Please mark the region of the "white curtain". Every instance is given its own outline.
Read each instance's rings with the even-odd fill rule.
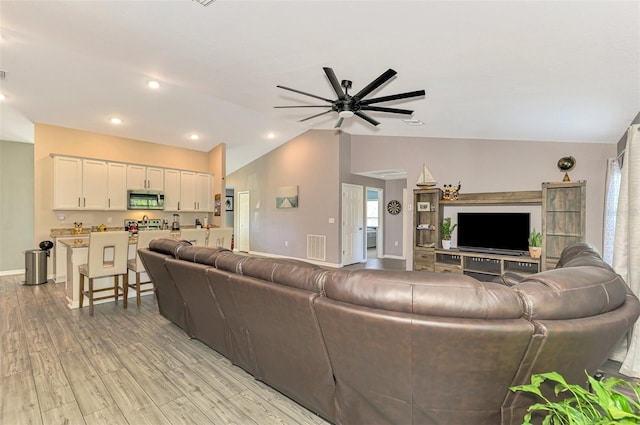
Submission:
[[[613,267],[627,283],[636,295],[640,295],[640,125],[633,125],[628,129],[627,140],[622,171],[616,220],[613,263]],[[628,350],[624,358],[620,372],[628,376],[640,377],[640,325],[638,321],[634,326],[628,346]]]
[[[616,223],[616,217],[620,186],[621,173],[620,162],[614,158],[610,158],[607,162],[607,169],[605,191],[604,225],[603,232],[603,260],[608,264],[613,266],[614,245],[614,239]]]

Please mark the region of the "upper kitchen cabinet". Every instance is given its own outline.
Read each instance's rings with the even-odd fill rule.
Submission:
[[[181,174],[180,170],[166,169],[164,171],[164,184],[165,206],[165,211],[180,211],[181,181]]]
[[[126,164],[120,163],[107,163],[108,176],[107,181],[108,186],[107,199],[107,210],[122,211],[127,210],[126,182],[127,172],[127,168]]]
[[[212,189],[212,174],[185,171],[171,170],[167,169],[165,172],[165,210],[190,212],[195,211],[210,212],[212,209],[212,201],[211,197]]]
[[[207,212],[211,211],[211,193],[212,177],[210,174],[185,171],[181,171],[181,210],[186,211],[202,211]]]
[[[127,189],[132,190],[138,189],[164,191],[164,168],[150,167],[139,165],[127,164]]]
[[[106,210],[108,203],[108,165],[106,161],[70,157],[54,156],[54,172],[53,209],[60,210],[76,210],[80,209],[95,210]]]

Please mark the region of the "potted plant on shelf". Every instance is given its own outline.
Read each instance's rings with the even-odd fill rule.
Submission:
[[[541,254],[542,249],[541,244],[542,246],[542,234],[536,231],[535,226],[530,234],[528,240],[530,257],[535,258],[539,258]]]
[[[440,226],[441,226],[441,231],[442,247],[445,249],[451,249],[451,238],[453,230],[457,227],[457,224],[451,225],[451,219],[452,218],[448,217],[443,219],[443,221]]]
[[[545,415],[541,423],[546,425],[565,424],[585,425],[626,424],[640,424],[640,405],[638,401],[640,394],[640,384],[633,385],[619,378],[609,377],[601,381],[587,374],[590,390],[585,389],[581,386],[567,383],[561,374],[554,372],[531,375],[531,384],[510,387],[511,391],[519,391],[529,393],[538,396],[538,402],[530,406],[524,418],[523,425],[532,425],[532,415],[537,414]],[[562,393],[565,397],[558,400],[552,400],[544,395],[541,386],[545,381],[549,381],[553,386],[556,397]]]

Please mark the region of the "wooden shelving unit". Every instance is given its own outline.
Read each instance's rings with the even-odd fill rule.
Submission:
[[[413,270],[449,272],[470,274],[475,277],[492,278],[506,271],[512,271],[523,274],[554,268],[563,249],[570,244],[585,241],[586,181],[573,182],[543,183],[542,190],[526,191],[474,193],[464,193],[459,195],[457,200],[442,200],[442,192],[439,188],[414,190],[414,245]],[[478,205],[540,205],[542,209],[542,226],[543,246],[541,259],[533,259],[527,256],[510,256],[491,254],[462,252],[441,249],[440,228],[444,215],[443,208],[447,205],[467,206]],[[421,208],[428,203],[429,209]]]
[[[436,188],[432,189],[419,189],[414,191],[414,245],[413,268],[415,270],[434,271],[434,249],[440,247],[440,224],[443,219],[443,214],[440,205],[440,201],[442,194],[441,189]]]
[[[543,197],[542,208],[542,234],[543,238],[542,253],[542,270],[554,269],[565,246],[585,241],[586,222],[585,218],[586,202],[586,181],[555,183],[543,183],[542,188]]]

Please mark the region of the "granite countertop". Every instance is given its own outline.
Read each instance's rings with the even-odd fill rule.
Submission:
[[[85,248],[89,247],[89,239],[85,237],[80,237],[77,239],[71,240],[67,240],[59,241],[62,245],[73,248]],[[133,245],[137,244],[137,236],[129,236],[129,244]],[[80,234],[76,236],[81,236]]]
[[[89,236],[91,232],[91,228],[83,228],[82,233],[78,234],[74,233],[74,228],[58,228],[56,229],[51,229],[50,233],[50,237],[54,238],[63,237],[71,237],[76,236],[81,237],[85,236],[85,237]],[[107,231],[123,231],[125,227],[107,227]]]

